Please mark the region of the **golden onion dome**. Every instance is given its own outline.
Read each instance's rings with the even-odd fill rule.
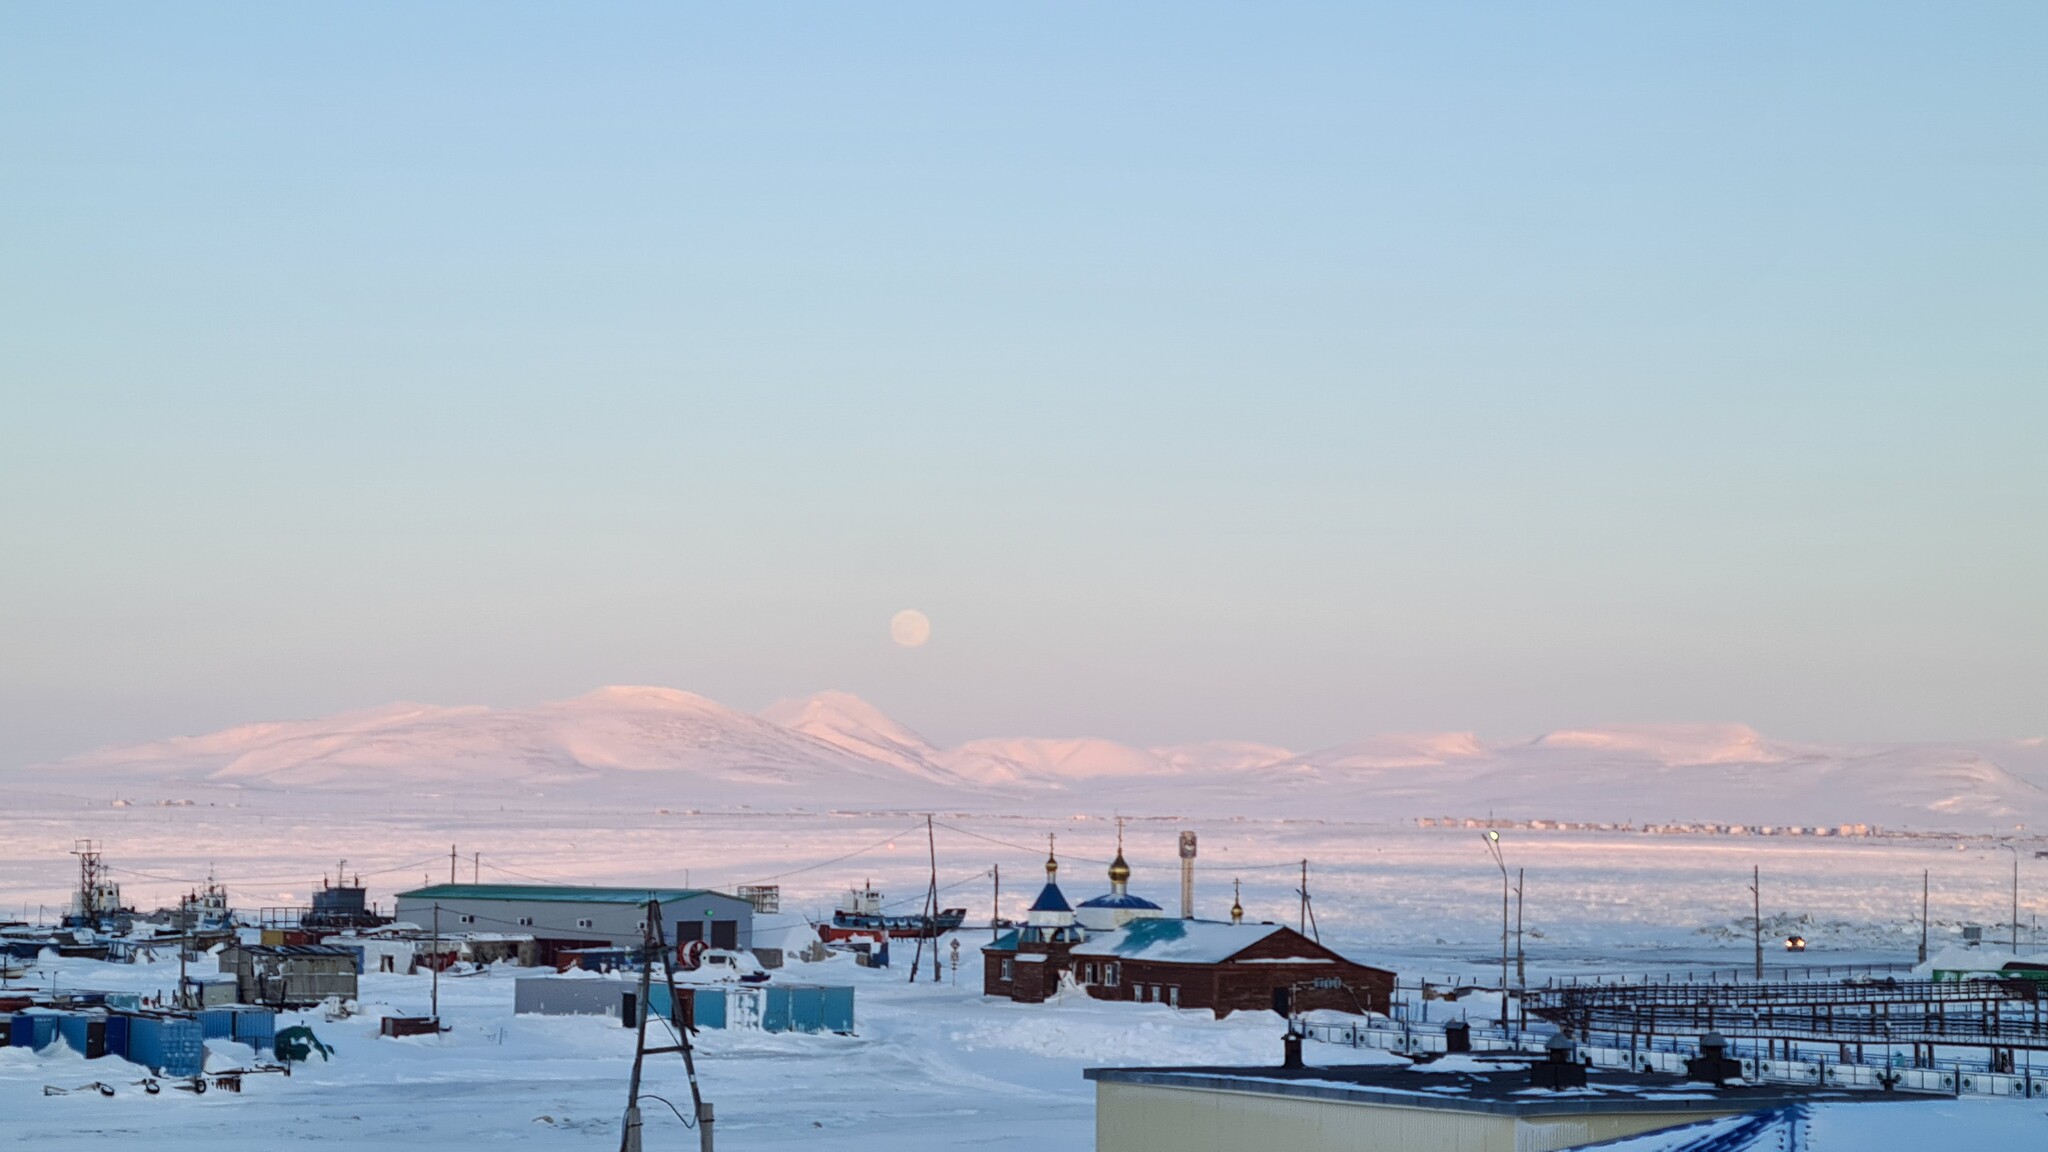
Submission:
[[[1120,851],[1109,866],[1108,873],[1109,879],[1114,883],[1120,883],[1127,882],[1131,874],[1131,869]]]

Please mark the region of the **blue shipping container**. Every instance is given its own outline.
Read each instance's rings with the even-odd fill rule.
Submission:
[[[727,1026],[727,990],[720,988],[698,988],[694,990],[694,1002],[695,1022],[698,1028],[713,1028],[722,1029]]]
[[[230,1038],[234,1034],[235,1013],[232,1009],[217,1008],[199,1011],[197,1018],[201,1026],[204,1039]]]
[[[276,1025],[276,1013],[266,1010],[252,1009],[235,1012],[233,1028],[233,1039],[257,1048],[259,1052],[268,1051],[274,1040]]]
[[[22,1013],[14,1016],[10,1031],[10,1046],[28,1047],[39,1051],[48,1048],[55,1042],[58,1035],[58,1016],[47,1013]]]
[[[761,1026],[763,1032],[776,1033],[789,1031],[791,1026],[791,989],[787,986],[772,985],[763,988]]]
[[[204,1039],[199,1021],[187,1018],[136,1017],[130,1025],[128,1058],[133,1062],[147,1066],[164,1075],[193,1076],[202,1073],[204,1057]]]
[[[854,988],[850,986],[829,986],[821,989],[822,1000],[820,1023],[823,1030],[843,1034],[852,1034],[854,1030]]]
[[[816,1033],[822,1030],[823,989],[815,986],[792,986],[790,990],[790,1030],[805,1033]]]
[[[128,1055],[128,1040],[131,1017],[119,1014],[110,1014],[107,1023],[107,1054],[125,1059]]]
[[[74,1051],[80,1054],[90,1056],[88,1037],[91,1021],[105,1018],[85,1013],[64,1013],[58,1020],[59,1033],[64,1043]]]

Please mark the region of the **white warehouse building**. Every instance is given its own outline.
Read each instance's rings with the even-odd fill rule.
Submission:
[[[658,902],[665,943],[672,945],[699,940],[714,948],[742,950],[753,948],[753,906],[743,899],[710,890],[550,885],[440,884],[398,893],[396,919],[427,929],[434,925],[437,908],[440,931],[452,934],[475,932],[530,934],[539,939],[588,942],[593,946],[633,947],[642,943],[648,901]]]

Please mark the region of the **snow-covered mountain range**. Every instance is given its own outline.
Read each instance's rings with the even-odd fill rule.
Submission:
[[[1137,747],[1097,738],[992,738],[939,747],[857,697],[832,691],[746,713],[691,693],[656,687],[608,687],[574,699],[521,708],[403,704],[309,720],[248,724],[209,734],[110,748],[25,770],[22,781],[46,790],[150,798],[183,791],[312,792],[334,797],[421,794],[547,799],[590,806],[647,802],[703,808],[1105,811],[1371,820],[1494,814],[1572,820],[1806,824],[1851,822],[1979,831],[2010,827],[2048,813],[2048,747],[2042,740],[1926,745],[1819,745],[1774,740],[1740,724],[1626,724],[1554,731],[1526,741],[1494,742],[1458,732],[1380,736],[1305,753],[1244,741]]]

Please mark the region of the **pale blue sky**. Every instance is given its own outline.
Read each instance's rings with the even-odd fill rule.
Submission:
[[[1237,736],[1306,747],[1385,730],[1471,727],[1496,738],[1603,720],[1736,719],[1794,738],[2006,737],[2048,732],[2048,5],[624,5],[68,6],[6,2],[0,22],[0,766],[124,740],[407,699],[517,704],[625,681],[683,686],[745,708],[830,686],[858,692],[933,737],[1089,733],[1143,742]],[[888,646],[889,614],[911,605],[931,614],[933,642],[915,653]]]

